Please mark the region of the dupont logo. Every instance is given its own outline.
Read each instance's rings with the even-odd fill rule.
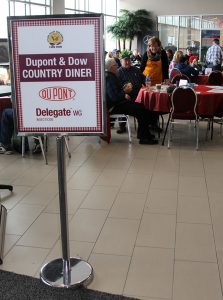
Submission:
[[[72,99],[75,97],[76,93],[74,90],[74,89],[66,87],[61,87],[57,86],[59,87],[47,87],[39,91],[39,95],[43,100],[54,101],[64,101]]]

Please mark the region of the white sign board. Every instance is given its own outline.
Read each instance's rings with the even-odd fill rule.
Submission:
[[[19,133],[48,132],[53,132],[57,133],[61,132],[85,134],[92,133],[98,134],[104,132],[104,101],[103,91],[104,63],[102,58],[104,57],[103,42],[103,20],[101,15],[97,14],[93,15],[55,16],[27,17],[9,17],[9,40],[11,40],[11,60],[14,82],[13,88],[15,96],[17,123],[17,130]]]

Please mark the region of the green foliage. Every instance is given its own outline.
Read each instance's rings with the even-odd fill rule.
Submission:
[[[131,43],[134,38],[135,37],[142,36],[142,35],[147,33],[147,31],[152,29],[153,23],[150,12],[144,9],[142,9],[135,11],[130,11],[125,9],[121,9],[123,10],[120,10],[120,15],[117,19],[114,24],[107,27],[107,32],[112,33],[113,37],[119,40],[123,40],[123,49],[125,49],[125,41],[128,40],[130,41],[129,45],[130,44],[129,48],[131,51]]]
[[[124,49],[126,50],[122,50],[120,53],[120,58],[124,58],[132,55],[132,51],[128,50]]]

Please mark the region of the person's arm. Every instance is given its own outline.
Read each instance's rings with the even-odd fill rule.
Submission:
[[[162,72],[163,80],[166,79],[170,78],[169,77],[168,73],[169,67],[168,58],[165,50],[162,50],[161,53],[162,68]]]
[[[147,62],[148,58],[147,53],[146,51],[143,55],[140,68],[140,69],[142,73],[145,69]]]
[[[169,78],[171,74],[171,73],[175,66],[175,62],[172,60],[169,65]]]

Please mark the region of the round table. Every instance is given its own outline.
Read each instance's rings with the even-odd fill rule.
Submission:
[[[193,87],[196,92],[198,101],[197,109],[199,115],[211,117],[217,115],[223,114],[223,87],[217,87],[219,88],[203,85],[198,85]],[[171,95],[166,92],[157,92],[153,87],[152,89],[142,88],[139,93],[135,101],[139,103],[143,103],[146,108],[152,111],[156,111],[162,113],[169,113],[171,105],[170,100]]]

